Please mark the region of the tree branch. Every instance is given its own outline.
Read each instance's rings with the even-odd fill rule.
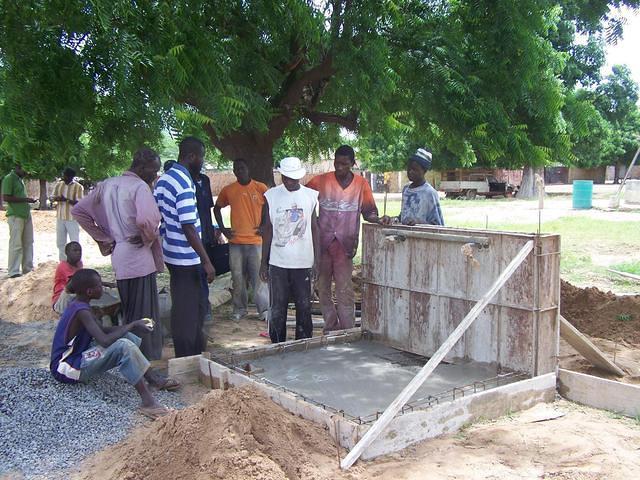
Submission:
[[[302,111],[302,116],[310,120],[313,124],[318,125],[322,123],[332,123],[340,125],[354,132],[357,132],[358,126],[358,112],[353,111],[347,115],[340,115],[314,111],[306,109]]]

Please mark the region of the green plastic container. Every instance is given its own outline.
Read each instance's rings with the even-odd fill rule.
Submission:
[[[573,188],[572,203],[574,209],[592,209],[593,185],[593,180],[573,180]]]

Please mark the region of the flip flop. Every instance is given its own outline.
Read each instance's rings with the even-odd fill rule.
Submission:
[[[157,407],[139,407],[138,412],[144,416],[152,420],[159,418],[168,414],[172,411],[163,406],[159,406]]]
[[[269,333],[265,331],[263,331],[259,333],[259,336],[265,338],[270,338]]]

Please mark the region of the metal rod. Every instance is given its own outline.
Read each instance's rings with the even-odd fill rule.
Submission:
[[[436,240],[464,243],[474,243],[486,247],[490,246],[490,238],[486,237],[442,233],[423,231],[395,229],[384,228],[382,231],[383,235],[388,236],[394,236],[410,238],[416,238]]]

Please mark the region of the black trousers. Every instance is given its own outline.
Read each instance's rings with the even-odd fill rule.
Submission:
[[[311,286],[310,281],[311,269],[286,269],[271,265],[269,269],[269,284],[271,305],[269,319],[269,333],[272,343],[276,343],[286,341],[287,331],[286,323],[289,299],[293,298],[296,310],[296,322],[295,339],[312,338],[313,328],[311,313]]]
[[[204,319],[206,312],[202,305],[201,270],[201,265],[187,266],[167,265],[170,275],[170,291],[172,304],[171,309],[171,327],[175,353],[175,357],[181,357],[200,354],[206,349],[207,337],[203,330]]]
[[[156,273],[152,273],[147,276],[123,280],[117,280],[117,285],[121,301],[121,306],[123,311],[125,323],[130,323],[145,318],[152,318],[157,324],[160,318],[157,287],[156,280]],[[135,333],[141,337],[142,342],[140,346],[140,350],[148,360],[159,360],[162,358],[163,340],[163,333],[162,326],[158,324],[153,331],[145,334],[136,331]]]

